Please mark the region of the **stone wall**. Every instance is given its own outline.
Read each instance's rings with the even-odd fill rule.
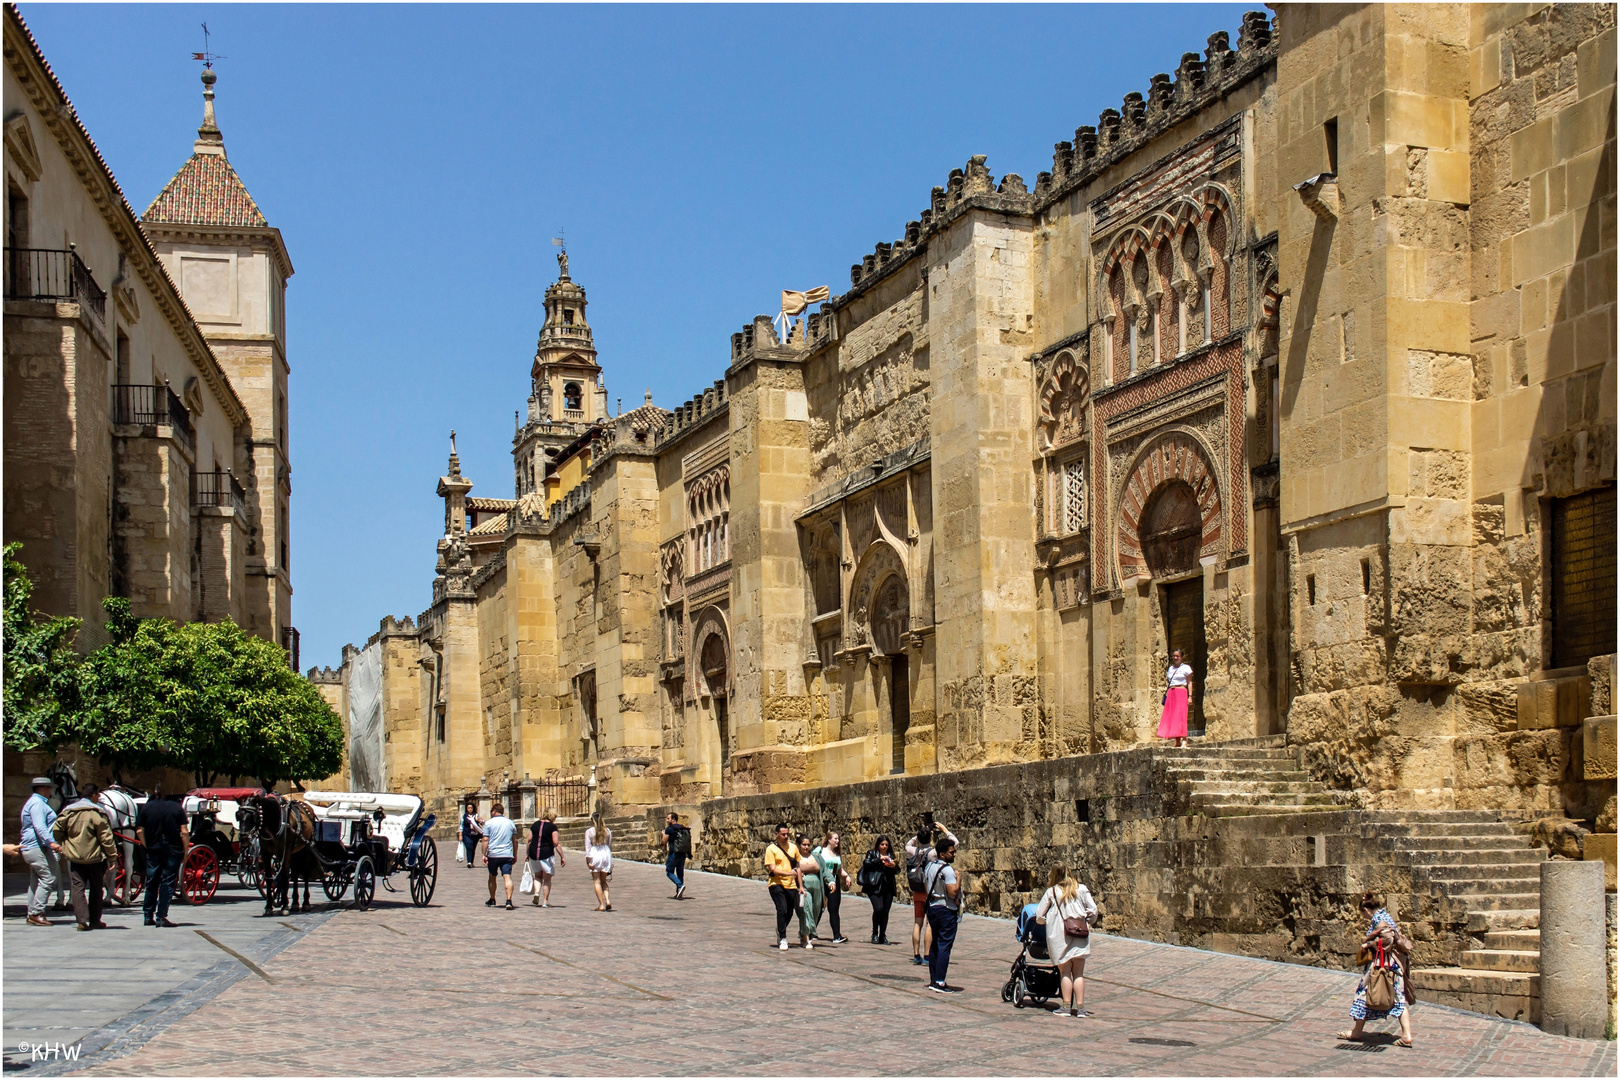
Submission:
[[[1469,939],[1465,911],[1436,894],[1380,840],[1381,815],[1352,809],[1212,818],[1194,811],[1169,769],[1187,761],[1149,748],[823,788],[709,800],[696,805],[660,807],[647,813],[646,858],[661,859],[655,838],[668,809],[678,809],[694,828],[694,868],[763,880],[763,853],[779,820],[811,836],[838,829],[852,873],[880,833],[901,847],[929,810],[957,835],[969,913],[1014,918],[1022,905],[1038,900],[1054,863],[1071,867],[1097,898],[1104,928],[1123,935],[1285,961],[1348,969],[1365,928],[1356,907],[1364,890],[1386,892],[1389,907],[1416,944],[1415,965],[1452,964]]]

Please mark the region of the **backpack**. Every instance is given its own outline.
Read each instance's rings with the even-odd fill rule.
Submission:
[[[933,872],[927,876],[924,890],[926,897],[926,902],[931,905],[936,897],[935,886],[941,883],[944,871],[949,865],[942,859],[928,865]],[[943,901],[949,899],[942,886],[937,893],[938,898]]]
[[[907,860],[907,879],[913,893],[924,893],[927,888],[927,869],[930,862],[928,856],[931,849],[927,848],[919,848],[919,850]]]
[[[689,828],[685,826],[677,826],[677,831],[671,838],[670,848],[671,854],[681,857],[689,857],[691,853],[691,833]]]

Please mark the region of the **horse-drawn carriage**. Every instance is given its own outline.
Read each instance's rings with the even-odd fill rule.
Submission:
[[[243,886],[258,887],[258,859],[255,838],[242,836],[236,818],[241,801],[265,794],[259,787],[193,789],[182,798],[192,845],[181,866],[175,890],[182,901],[195,905],[205,904],[215,895],[222,872],[234,873]],[[111,784],[97,795],[111,820],[117,857],[109,872],[109,892],[115,903],[129,906],[140,896],[147,878],[144,849],[137,843],[136,830],[139,807],[148,800],[145,793]]]
[[[429,833],[436,815],[425,814],[421,797],[403,794],[310,791],[297,800],[261,794],[239,811],[244,833],[256,839],[267,914],[279,907],[285,914],[298,910],[297,882],[304,881],[303,910],[310,910],[309,882],[319,881],[329,900],[340,900],[352,887],[354,907],[362,911],[370,908],[379,878],[391,892],[390,877],[397,872],[407,873],[412,903],[419,907],[429,903],[435,890],[438,864],[435,844]]]

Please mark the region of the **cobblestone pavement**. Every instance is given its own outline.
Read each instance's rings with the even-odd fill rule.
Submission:
[[[125,1057],[90,1064],[90,1074],[346,1075],[517,1074],[1025,1075],[1040,1074],[1278,1075],[1616,1075],[1615,1045],[1551,1037],[1525,1025],[1420,1004],[1414,1015],[1416,1050],[1401,1049],[1384,1033],[1359,1046],[1338,1042],[1355,983],[1350,975],[1098,935],[1088,967],[1088,1020],[1058,1019],[1042,1008],[1014,1009],[999,994],[1016,949],[1010,923],[984,918],[965,919],[950,974],[967,991],[947,998],[929,992],[905,945],[869,945],[869,905],[857,896],[845,902],[847,944],[781,952],[774,949],[772,908],[762,883],[692,873],[687,901],[673,901],[660,867],[620,861],[613,879],[614,912],[597,914],[580,860],[569,860],[549,909],[484,907],[486,872],[445,862],[433,907],[415,910],[404,896],[383,893],[370,913],[342,911]],[[899,908],[890,935],[907,941],[910,911]]]
[[[26,926],[26,876],[5,875],[3,1040],[7,1070],[26,1064],[33,1073],[59,1070],[62,1060],[48,1048],[76,1046],[86,1057],[140,1042],[206,1001],[248,972],[233,953],[258,963],[329,917],[325,913],[268,920],[258,918],[263,899],[227,875],[210,903],[197,907],[175,902],[169,912],[178,929],[144,928],[141,907],[106,906],[106,930],[78,933],[71,913],[50,912],[54,925],[48,928]]]

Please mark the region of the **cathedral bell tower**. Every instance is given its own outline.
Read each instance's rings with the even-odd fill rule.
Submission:
[[[542,489],[546,465],[597,422],[607,419],[607,396],[590,329],[585,317],[587,302],[585,290],[570,278],[567,252],[558,253],[560,278],[545,290],[545,321],[540,331],[531,371],[531,394],[527,403],[527,422],[520,424],[514,438],[515,497]]]

